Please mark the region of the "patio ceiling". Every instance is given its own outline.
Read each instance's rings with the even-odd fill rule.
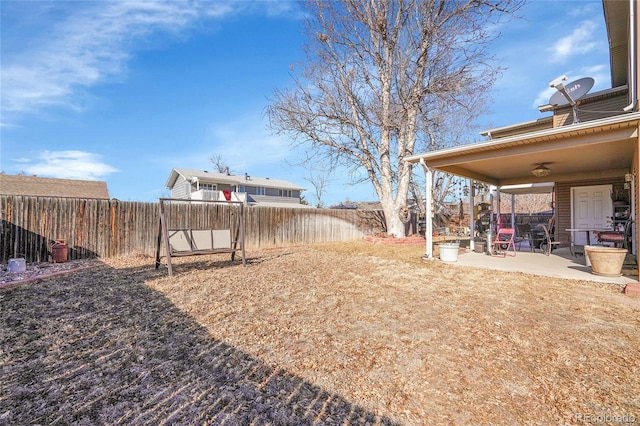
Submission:
[[[634,149],[638,141],[638,126],[640,122],[640,112],[628,114],[559,127],[425,153],[409,157],[405,160],[412,163],[422,162],[431,169],[449,173],[498,186],[531,183],[558,182],[598,177],[604,178],[624,175],[630,171]],[[538,163],[543,163],[552,171],[549,176],[537,178],[531,175],[531,171]]]

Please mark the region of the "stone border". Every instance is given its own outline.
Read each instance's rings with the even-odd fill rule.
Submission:
[[[8,289],[17,286],[31,283],[40,280],[46,279],[63,275],[84,270],[105,266],[104,264],[93,264],[95,265],[81,266],[76,268],[59,271],[27,278],[20,280],[13,281],[6,283],[0,283],[0,289]]]
[[[365,237],[366,241],[373,244],[390,245],[426,245],[426,239],[421,236],[413,236],[401,238],[390,236],[382,236],[370,235]]]

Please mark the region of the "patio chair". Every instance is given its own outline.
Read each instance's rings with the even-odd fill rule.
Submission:
[[[630,236],[633,221],[629,218],[625,223],[623,231],[599,231],[593,232],[599,244],[606,243],[613,243],[614,247],[620,247],[628,249],[628,244]]]
[[[552,225],[544,225],[544,224],[540,226],[544,233],[544,238],[540,246],[543,253],[548,256],[551,254],[552,250],[559,246],[561,244],[559,241],[555,241],[555,237],[552,231]]]
[[[506,257],[509,252],[510,248],[514,254],[508,254],[511,256],[516,256],[516,252],[514,238],[515,230],[511,228],[502,228],[497,231],[495,239],[492,244],[492,248],[489,253],[493,256],[497,256],[497,253],[502,253],[502,257]]]
[[[518,250],[520,250],[522,242],[527,242],[531,250],[534,251],[534,244],[532,236],[532,230],[530,224],[516,224],[516,240],[515,240],[518,244]]]

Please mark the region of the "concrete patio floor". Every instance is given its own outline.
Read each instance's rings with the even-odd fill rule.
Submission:
[[[625,275],[617,277],[609,277],[596,275],[591,272],[591,267],[586,266],[584,255],[579,254],[575,256],[571,254],[569,248],[557,248],[551,255],[547,256],[539,251],[531,252],[529,248],[523,246],[516,256],[496,257],[483,253],[477,253],[468,249],[460,249],[457,262],[449,262],[453,265],[517,272],[522,272],[531,274],[551,277],[575,279],[617,284],[637,283],[637,275]]]

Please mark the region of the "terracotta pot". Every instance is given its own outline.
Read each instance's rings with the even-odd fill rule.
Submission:
[[[627,253],[627,249],[610,247],[594,246],[585,246],[585,253],[588,257],[592,268],[592,272],[597,275],[608,276],[620,276],[622,271],[622,267]]]

